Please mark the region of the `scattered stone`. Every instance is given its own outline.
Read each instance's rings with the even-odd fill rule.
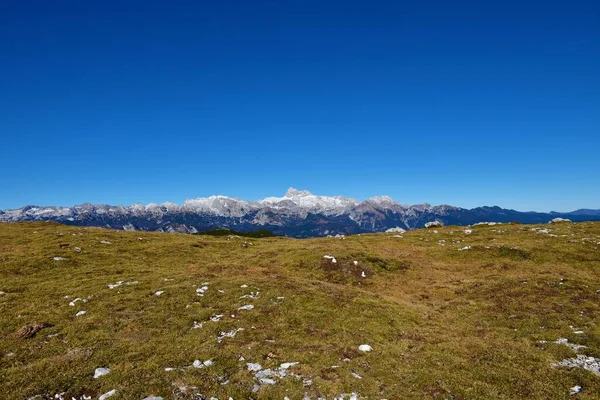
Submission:
[[[384,232],[389,233],[405,233],[406,231],[406,230],[400,227],[396,227],[388,229]]]
[[[220,343],[221,343],[224,338],[229,337],[227,338],[232,338],[236,336],[237,333],[244,330],[244,328],[238,328],[227,332],[220,332],[220,334],[217,338],[217,342]]]
[[[361,276],[362,278],[366,278],[366,276],[365,271],[362,271]]]
[[[149,396],[141,400],[165,400],[161,397],[156,396],[150,395],[152,396]]]
[[[568,219],[557,217],[559,218],[555,218],[548,222],[551,224],[556,223],[569,222],[573,222],[569,219]]]
[[[570,388],[570,392],[568,393],[571,395],[575,395],[582,391],[582,386],[578,385],[574,386],[575,387]]]
[[[353,263],[356,267],[358,265],[358,261],[353,261]]]
[[[83,310],[78,312],[75,314],[75,318],[76,317],[82,316],[86,314],[86,311]]]
[[[199,360],[195,360],[192,365],[195,368],[202,368],[210,366],[213,364],[213,361],[209,359],[203,362],[202,362]]]
[[[153,294],[156,296],[160,296],[166,291],[162,290],[160,291],[158,291]]]
[[[116,389],[114,389],[107,392],[105,393],[98,398],[98,400],[105,400],[112,396],[116,394]]]
[[[572,343],[571,344],[567,338],[559,338],[553,343],[558,344],[560,344],[568,346],[570,348],[577,353],[581,349],[586,348],[586,346]]]
[[[123,283],[123,281],[117,281],[117,282],[113,284],[109,284],[107,285],[109,289],[113,289],[122,285]]]
[[[239,309],[237,310],[250,310],[254,309],[254,305],[250,304],[237,308]]]
[[[104,244],[110,244],[108,245],[113,244],[111,242],[104,240],[103,240],[99,243]]]
[[[403,238],[403,236],[399,235],[395,235],[392,237],[399,238]]]
[[[337,259],[336,261],[335,257],[329,255],[326,255],[322,257],[330,260],[331,260],[332,263],[337,263]]]
[[[472,232],[472,230],[470,229],[465,229],[463,232],[466,234],[471,234]]]
[[[79,247],[75,247],[74,250],[79,253],[83,250]]]
[[[459,251],[471,250],[473,248],[470,246],[465,246],[465,247],[457,249]]]
[[[358,349],[362,352],[369,352],[373,350],[373,348],[371,346],[367,344],[362,344],[364,345],[360,345]]]
[[[225,315],[219,314],[212,316],[211,318],[210,316],[210,321],[215,322],[216,322],[220,321],[223,317]]]
[[[195,322],[194,320],[193,325],[191,329],[199,329],[203,327],[203,323],[200,323],[196,321]]]
[[[334,397],[334,400],[345,400],[348,395],[348,400],[358,400],[358,395],[355,393],[348,394],[344,393],[341,394]]]
[[[71,307],[75,306],[75,303],[79,301],[84,301],[80,298],[76,298],[70,302],[69,305],[69,306],[73,306]]]
[[[246,288],[249,286],[246,284],[244,284],[239,287],[241,288]]]
[[[60,261],[67,260],[67,258],[61,257],[56,256],[58,257],[53,257],[53,260],[56,261]]]
[[[254,372],[262,370],[262,366],[258,363],[247,363],[246,366],[247,364],[248,371],[254,371]]]
[[[442,222],[436,220],[436,221],[429,222],[424,225],[425,228],[441,227],[444,226]]]
[[[241,298],[250,298],[254,299],[258,298],[260,292],[256,291],[258,292],[250,292],[252,293],[245,295],[239,297]]]
[[[358,374],[354,372],[351,372],[352,376],[356,378],[357,379],[363,379],[361,378],[363,377]]]
[[[572,368],[582,368],[590,371],[600,376],[600,360],[599,358],[584,356],[586,355],[579,355],[575,358],[565,359],[558,363],[551,365],[554,367],[560,367],[562,366]]]
[[[96,379],[109,373],[110,372],[110,368],[106,368],[102,367],[100,368],[96,368],[94,372],[94,379]]]
[[[7,292],[1,291],[0,290],[0,295],[5,295],[6,293]]]
[[[199,296],[204,296],[205,292],[208,290],[208,286],[206,285],[205,285],[201,287],[196,289],[196,294]]]

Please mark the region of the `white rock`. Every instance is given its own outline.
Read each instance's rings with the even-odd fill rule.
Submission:
[[[123,283],[123,281],[117,281],[117,282],[113,284],[109,284],[107,285],[109,289],[113,289],[122,285]]]
[[[600,359],[583,355],[579,355],[575,358],[565,359],[558,363],[551,365],[554,367],[558,367],[562,366],[572,368],[582,368],[593,372],[598,375],[600,374]]]
[[[196,289],[196,293],[199,295],[203,295],[208,289],[208,287],[209,286],[205,285],[201,287]]]
[[[207,360],[203,362],[199,360],[195,360],[192,365],[195,368],[202,368],[210,366],[214,363],[213,362],[212,360]]]
[[[200,323],[196,321],[195,322],[194,320],[193,325],[191,329],[199,329],[203,327],[203,323]]]
[[[405,233],[406,231],[406,230],[400,227],[396,227],[388,229],[384,232],[389,233]]]
[[[162,290],[164,291],[158,291],[153,294],[156,296],[160,296],[166,291]]]
[[[246,363],[248,371],[252,371],[255,372],[262,370],[262,366],[258,363]]]
[[[75,318],[76,317],[82,316],[86,314],[86,311],[82,311],[84,310],[78,312],[75,314]]]
[[[366,278],[366,275],[364,271],[362,271],[361,276],[362,278]]]
[[[224,338],[229,337],[227,338],[232,338],[236,336],[237,333],[244,330],[244,328],[239,328],[235,329],[230,330],[232,331],[224,332],[220,332],[220,334],[217,338],[217,342],[220,343],[221,343]]]
[[[369,352],[373,350],[373,349],[370,345],[364,344],[362,345],[360,345],[358,349],[363,352]]]
[[[361,378],[363,377],[358,374],[354,372],[350,373],[352,374],[352,376],[358,379],[363,379]]]
[[[104,244],[113,244],[111,242],[104,240],[103,240],[99,243]]]
[[[254,305],[250,304],[237,308],[239,309],[237,310],[252,310],[254,307]]]
[[[470,246],[465,246],[465,247],[457,249],[459,251],[471,250],[473,248]]]
[[[431,221],[433,222],[429,222],[424,225],[425,228],[440,227],[444,226],[443,225],[440,221]]]
[[[71,307],[75,306],[75,303],[79,301],[83,301],[82,300],[81,298],[77,298],[75,299],[69,303],[69,306],[73,306]]]
[[[548,222],[552,224],[553,223],[569,222],[573,222],[571,220],[563,218],[555,218]]]
[[[472,230],[470,229],[465,229],[463,232],[466,234],[471,234],[472,232]]]
[[[358,265],[358,261],[353,261],[353,263],[356,267]]]
[[[106,368],[102,367],[100,368],[96,368],[94,372],[94,379],[96,379],[109,373],[110,372],[110,368]]]
[[[53,257],[53,260],[58,261],[68,260],[66,259],[68,258],[61,257]]]
[[[114,389],[107,392],[105,393],[98,398],[98,400],[105,400],[112,396],[116,394],[116,390]]]
[[[575,387],[570,388],[570,392],[568,393],[571,395],[575,395],[582,391],[582,386],[578,385],[574,386]]]

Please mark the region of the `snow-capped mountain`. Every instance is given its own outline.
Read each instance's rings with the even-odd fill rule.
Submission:
[[[573,220],[600,220],[600,210],[578,210],[571,213],[546,213],[522,212],[494,207],[482,207],[467,209],[445,205],[433,206],[428,204],[404,205],[387,196],[373,197],[362,202],[342,196],[325,196],[315,195],[307,191],[290,188],[283,197],[270,197],[256,201],[249,201],[223,196],[215,196],[187,200],[181,205],[168,202],[160,204],[135,204],[128,206],[114,206],[102,204],[84,204],[71,207],[51,207],[27,206],[17,209],[0,211],[0,222],[39,221],[52,221],[81,226],[98,226],[119,229],[193,233],[216,228],[228,228],[240,231],[267,229],[279,235],[303,237],[370,232],[378,232],[397,227],[408,229],[423,227],[425,223],[438,220],[445,224],[468,225],[480,222],[506,222],[543,223],[557,217],[569,218]]]

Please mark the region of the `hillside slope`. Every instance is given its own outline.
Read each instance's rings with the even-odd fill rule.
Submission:
[[[552,365],[581,355],[600,358],[600,223],[475,226],[469,232],[457,227],[415,230],[402,234],[374,234],[315,239],[217,237],[119,231],[38,222],[0,224],[0,395],[0,399],[49,399],[62,392],[64,398],[98,397],[115,389],[111,400],[140,399],[153,395],[169,399],[268,399],[337,398],[402,399],[568,399],[571,388],[581,386],[577,399],[597,399],[600,392],[600,376],[582,368],[556,367]],[[94,379],[95,368],[108,368],[111,372]],[[372,352],[359,351],[360,345],[372,346]],[[586,359],[593,370],[595,359]]]

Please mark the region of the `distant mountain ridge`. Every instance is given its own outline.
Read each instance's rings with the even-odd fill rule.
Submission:
[[[526,212],[487,206],[468,209],[446,205],[432,206],[428,204],[404,205],[387,196],[372,197],[362,202],[342,196],[318,196],[307,191],[290,188],[283,197],[270,197],[257,201],[247,201],[220,195],[187,200],[181,205],[170,202],[144,205],[139,203],[127,206],[114,206],[102,204],[83,204],[72,207],[51,207],[28,206],[17,209],[0,211],[0,222],[41,221],[54,221],[71,225],[107,227],[117,229],[190,233],[223,228],[245,231],[266,229],[278,235],[302,237],[379,232],[395,227],[410,229],[423,227],[425,223],[438,220],[446,225],[470,225],[480,222],[502,222],[545,223],[557,217],[568,218],[574,221],[600,220],[600,210],[582,209],[567,213],[552,212],[548,213]]]

